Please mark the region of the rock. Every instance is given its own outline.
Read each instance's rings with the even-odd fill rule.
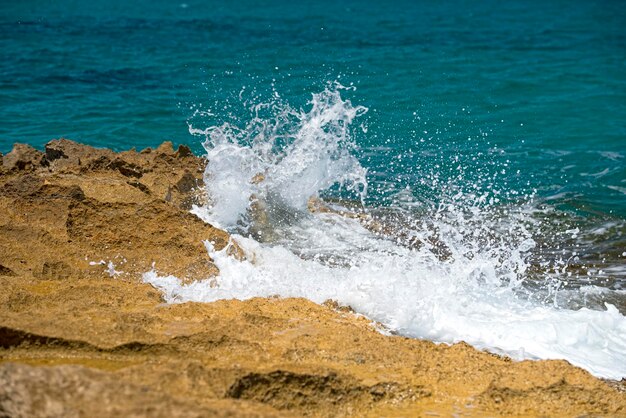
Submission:
[[[127,177],[131,177],[140,178],[143,174],[141,170],[141,167],[135,164],[125,161],[120,158],[117,158],[109,164],[108,167],[109,168],[117,170],[123,175]]]
[[[151,194],[150,190],[147,186],[142,183],[138,181],[128,181],[128,184],[138,189],[147,194]]]
[[[68,264],[62,261],[45,261],[42,267],[41,278],[49,280],[66,279],[73,275],[76,275],[76,273],[72,271]]]
[[[259,184],[265,181],[265,174],[263,173],[258,173],[254,176],[253,176],[250,182],[253,184]]]
[[[87,172],[97,170],[104,170],[112,167],[112,162],[109,156],[102,155],[94,158],[84,161],[81,168],[81,172]]]
[[[193,156],[193,154],[191,150],[188,146],[180,144],[178,148],[176,155],[177,158],[184,158]]]
[[[174,152],[173,145],[171,141],[165,141],[155,149],[155,152],[160,155],[165,155],[169,156],[174,154]]]
[[[2,185],[1,193],[6,196],[27,196],[36,193],[44,184],[44,180],[39,176],[29,173],[25,173],[25,174],[11,178]]]
[[[16,170],[23,171],[30,171],[38,168],[48,163],[44,158],[44,154],[29,145],[23,144],[15,144],[13,150],[6,155],[2,157],[3,167],[6,171]]]
[[[65,365],[43,368],[9,363],[0,366],[0,415],[4,417],[112,417],[116,416],[133,417],[147,416],[164,417],[225,417],[229,416],[260,417],[263,412],[242,411],[235,402],[203,402],[199,404],[181,400],[140,384],[131,384],[120,381],[112,374],[79,366]],[[280,415],[266,410],[263,416]]]
[[[53,162],[59,159],[72,159],[77,163],[80,156],[90,155],[94,154],[95,148],[86,145],[80,144],[61,138],[62,139],[53,140],[47,143],[45,146],[46,157],[49,162]]]
[[[475,350],[467,344],[439,345],[427,341],[384,335],[373,327],[371,321],[332,301],[320,306],[304,299],[256,298],[245,301],[224,300],[213,303],[164,304],[160,292],[142,281],[142,274],[154,268],[162,275],[174,275],[188,283],[200,278],[217,288],[221,279],[202,242],[208,240],[234,258],[244,260],[245,254],[228,233],[205,223],[185,209],[192,199],[201,200],[203,160],[167,143],[150,152],[112,152],[58,139],[46,146],[46,156],[31,147],[18,145],[3,160],[3,167],[10,167],[0,177],[0,417],[103,416],[392,416],[461,415],[484,416],[622,416],[626,410],[626,392],[622,382],[608,384],[563,361],[516,361]],[[368,222],[359,211],[342,211],[318,199],[309,202],[310,211],[332,213]],[[258,198],[251,208],[258,225],[268,224],[265,203]]]
[[[30,277],[45,280],[63,280],[93,276],[110,277],[111,271],[120,272],[128,279],[139,280],[142,274],[154,268],[164,275],[176,275],[182,279],[211,277],[219,272],[208,255],[203,240],[213,240],[219,250],[229,244],[228,234],[205,223],[187,211],[193,203],[199,203],[194,188],[203,181],[194,177],[190,170],[202,161],[192,156],[166,163],[156,159],[158,153],[140,154],[134,151],[116,153],[62,139],[49,142],[45,147],[50,168],[35,165],[44,158],[44,154],[28,146],[16,145],[14,153],[4,157],[23,168],[26,160],[33,167],[0,180],[0,254],[7,254],[6,264],[20,263]],[[171,191],[169,201],[157,198],[165,186]],[[172,149],[165,144],[160,150]],[[99,260],[107,260],[102,267]]]
[[[0,264],[0,276],[16,276],[16,273],[8,267],[4,266],[5,265]]]
[[[45,146],[46,159],[50,163],[53,170],[80,170],[84,164],[95,169],[94,161],[100,161],[100,165],[104,162],[112,160],[114,155],[113,151],[106,149],[97,148],[87,145],[77,143],[73,141],[62,138],[48,142]]]
[[[177,190],[181,193],[188,193],[198,186],[198,181],[190,172],[186,171],[181,177],[176,184]]]
[[[465,343],[447,346],[420,340],[386,336],[374,330],[368,319],[299,299],[263,299],[220,301],[210,304],[187,303],[163,306],[148,285],[132,285],[119,280],[84,280],[76,282],[51,280],[35,288],[31,299],[11,313],[1,298],[0,351],[4,364],[0,364],[0,411],[9,416],[66,416],[79,407],[88,416],[98,416],[100,406],[105,416],[130,413],[140,416],[168,416],[174,407],[186,412],[185,405],[194,405],[210,416],[214,405],[238,416],[253,412],[263,415],[325,416],[414,416],[464,414],[480,416],[508,415],[541,416],[620,416],[626,406],[625,394],[563,361],[514,361],[477,351]],[[148,411],[141,409],[148,402],[154,409]],[[49,365],[35,368],[21,363]]]

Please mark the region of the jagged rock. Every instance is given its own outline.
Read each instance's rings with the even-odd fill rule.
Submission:
[[[155,153],[162,155],[166,155],[171,156],[169,155],[174,155],[173,143],[170,141],[165,141],[155,149]]]
[[[140,279],[143,273],[153,268],[163,275],[173,274],[187,282],[206,278],[212,286],[219,286],[218,270],[204,249],[203,240],[211,240],[219,251],[229,245],[230,235],[205,223],[185,209],[193,199],[201,199],[204,160],[166,143],[151,151],[115,153],[59,139],[48,144],[46,155],[27,146],[16,146],[15,153],[3,156],[3,167],[11,166],[0,177],[0,417],[105,416],[439,416],[463,415],[482,416],[514,415],[533,416],[623,416],[626,410],[624,383],[614,382],[610,385],[563,361],[519,362],[475,350],[467,344],[439,345],[427,341],[383,335],[372,327],[371,321],[331,301],[321,306],[303,299],[254,298],[246,301],[224,300],[213,303],[164,304],[160,293]],[[310,201],[311,211],[332,211],[364,221],[359,212],[339,212],[320,201]],[[242,261],[244,253],[234,242],[227,253]],[[257,198],[256,211],[261,225],[267,212]]]
[[[45,147],[50,167],[33,166],[27,171],[20,171],[0,181],[0,254],[6,254],[6,263],[21,263],[30,276],[43,280],[78,278],[95,275],[105,277],[122,272],[124,277],[137,279],[153,267],[163,274],[173,274],[182,278],[204,278],[216,275],[217,269],[208,256],[203,240],[213,240],[219,248],[224,248],[229,242],[229,235],[207,224],[187,211],[199,195],[193,191],[202,181],[189,170],[202,162],[194,156],[166,163],[155,159],[159,153],[142,154],[132,151],[116,153],[62,139],[49,142]],[[13,163],[21,161],[39,162],[45,155],[29,146],[16,145],[15,152],[4,157]],[[170,201],[157,199],[166,186],[170,192]],[[159,147],[161,153],[171,151],[171,143]],[[102,266],[100,260],[107,260]]]
[[[112,160],[115,153],[108,149],[97,148],[87,145],[77,143],[73,141],[62,138],[48,142],[45,146],[46,159],[50,164],[52,169],[56,171],[63,170],[80,170],[84,165],[91,166],[95,160],[103,161]]]
[[[28,171],[33,170],[47,164],[47,163],[42,152],[37,150],[30,145],[22,144],[15,144],[13,150],[6,155],[2,157],[3,168],[7,171],[16,170],[23,170]]]
[[[12,177],[2,185],[1,194],[8,196],[26,196],[34,193],[40,189],[43,186],[44,182],[42,178],[34,174],[28,173],[23,175]]]
[[[178,148],[176,155],[177,158],[184,158],[193,156],[193,154],[191,150],[188,146],[180,144]]]
[[[198,181],[190,172],[186,171],[181,177],[176,184],[177,190],[181,193],[188,193],[198,186]]]
[[[62,138],[61,139],[53,140],[49,142],[45,145],[46,157],[50,163],[59,159],[68,159],[78,164],[81,157],[85,159],[94,159],[104,155],[105,156],[110,156],[114,153],[107,149],[100,149],[87,145],[77,143],[73,141]]]
[[[109,168],[117,170],[123,175],[127,177],[133,177],[140,178],[143,174],[141,170],[141,167],[137,165],[123,160],[119,158],[117,158],[109,164],[108,167]]]
[[[151,194],[151,192],[150,190],[147,186],[142,183],[138,181],[128,181],[128,184],[138,189],[147,194]]]

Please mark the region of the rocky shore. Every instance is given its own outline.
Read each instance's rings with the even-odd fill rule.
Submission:
[[[515,361],[478,351],[463,343],[450,346],[383,334],[370,321],[331,301],[321,306],[303,299],[258,298],[246,301],[229,300],[208,304],[165,304],[158,291],[141,281],[141,274],[152,269],[188,280],[213,277],[220,273],[208,255],[202,241],[210,240],[220,250],[230,243],[229,234],[207,224],[188,211],[194,203],[201,203],[204,162],[183,145],[175,151],[168,142],[155,149],[116,153],[62,139],[49,142],[43,152],[19,143],[3,158],[0,167],[0,417],[78,417],[315,416],[582,416],[626,416],[626,390],[623,382],[604,382],[564,361]],[[231,241],[232,257],[247,256]]]

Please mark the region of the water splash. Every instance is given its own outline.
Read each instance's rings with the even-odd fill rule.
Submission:
[[[354,156],[353,122],[367,110],[341,98],[342,86],[335,85],[312,97],[309,110],[295,109],[280,101],[251,106],[252,120],[241,128],[227,122],[204,130],[190,129],[192,133],[204,135],[208,161],[205,176],[209,201],[206,206],[193,208],[196,215],[229,230],[248,258],[240,262],[206,242],[207,250],[220,270],[220,277],[184,284],[174,276],[162,277],[156,272],[147,272],[143,279],[162,290],[168,302],[201,301],[262,296],[305,297],[319,303],[331,298],[401,334],[446,343],[465,341],[477,347],[519,358],[564,358],[600,377],[620,379],[626,375],[626,319],[613,305],[607,304],[600,309],[568,309],[558,304],[558,286],[554,287],[551,300],[534,297],[554,282],[546,272],[554,263],[541,266],[536,272],[548,286],[537,288],[530,283],[533,254],[542,225],[532,194],[516,200],[500,200],[501,193],[491,187],[460,187],[463,175],[444,181],[435,174],[430,177],[441,196],[426,203],[405,190],[395,194],[393,204],[385,207],[364,207],[368,185],[365,170]],[[338,200],[307,211],[311,196],[316,196],[337,184],[359,197],[362,203]],[[480,177],[489,183],[491,174]]]
[[[353,106],[350,101],[341,99],[340,91],[346,87],[336,84],[311,97],[309,111],[293,108],[276,97],[274,103],[253,105],[250,109],[254,117],[242,129],[229,123],[198,130],[190,126],[191,133],[205,136],[204,146],[208,160],[205,175],[210,204],[205,208],[202,216],[219,225],[228,228],[238,223],[248,224],[246,217],[251,201],[262,201],[269,213],[305,210],[310,197],[336,184],[354,192],[360,196],[365,194],[367,188],[366,171],[350,152],[356,147],[350,136],[350,127],[353,120],[368,111],[364,106]],[[259,114],[270,107],[274,117],[266,119]]]

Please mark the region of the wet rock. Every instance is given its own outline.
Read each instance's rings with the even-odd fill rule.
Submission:
[[[251,179],[251,183],[254,184],[259,184],[265,181],[265,174],[263,173],[258,173]]]
[[[191,172],[186,171],[176,183],[174,189],[178,195],[178,206],[184,210],[190,210],[195,205],[202,206],[202,199],[204,196],[203,191],[199,186],[203,183],[201,178],[196,178]],[[172,188],[169,188],[166,198],[168,202],[172,202]]]

